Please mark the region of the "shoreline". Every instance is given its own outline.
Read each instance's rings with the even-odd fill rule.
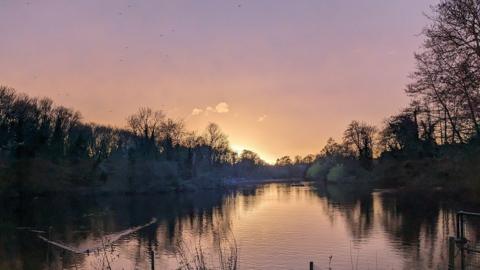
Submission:
[[[82,197],[101,196],[135,196],[144,195],[167,194],[175,194],[180,196],[186,193],[192,193],[213,190],[228,190],[245,187],[253,187],[266,184],[277,183],[288,183],[311,182],[315,182],[311,180],[303,178],[277,178],[255,179],[232,178],[230,179],[222,180],[221,184],[215,187],[206,187],[186,188],[186,187],[168,190],[147,192],[135,191],[131,192],[127,191],[109,191],[98,189],[95,187],[85,187],[61,190],[57,191],[38,193],[8,194],[0,194],[0,199],[4,200],[7,199],[33,199],[41,197],[59,196],[78,196]]]
[[[274,183],[289,183],[308,182],[312,182],[312,180],[309,180],[305,178],[269,178],[265,179],[236,179],[224,180],[223,186],[228,187],[238,187],[247,186],[258,185]]]

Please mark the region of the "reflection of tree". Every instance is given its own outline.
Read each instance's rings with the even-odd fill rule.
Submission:
[[[187,228],[200,234],[212,228],[214,216],[223,216],[228,217],[227,209],[222,208],[223,201],[228,197],[230,193],[213,192],[191,193],[180,196],[173,194],[167,194],[159,196],[110,196],[98,198],[86,197],[39,198],[31,201],[3,202],[1,206],[2,210],[2,218],[0,222],[0,256],[1,266],[7,269],[17,269],[16,265],[20,264],[24,265],[24,269],[61,269],[65,267],[73,267],[74,260],[80,263],[84,256],[75,256],[66,254],[47,245],[38,239],[35,234],[26,230],[18,230],[17,227],[31,227],[39,230],[48,231],[51,226],[50,238],[74,245],[85,245],[92,241],[98,240],[105,234],[118,231],[144,223],[154,217],[158,218],[158,223],[139,232],[133,236],[126,237],[125,241],[138,241],[138,249],[135,253],[138,261],[148,261],[149,248],[158,254],[159,250],[174,252],[174,244],[177,238],[181,237],[183,230]]]
[[[260,198],[272,196],[277,200],[288,202],[293,192],[299,192],[292,196],[301,197],[311,193],[306,189],[302,191],[287,184],[247,188],[229,192],[211,191],[179,194],[125,196],[74,197],[40,198],[32,201],[10,202],[2,208],[6,210],[0,221],[0,261],[4,264],[8,264],[7,269],[16,269],[15,264],[29,264],[29,269],[52,269],[75,268],[75,265],[99,265],[95,261],[95,255],[87,255],[68,254],[37,239],[36,234],[26,231],[15,230],[16,227],[29,227],[47,231],[51,226],[51,232],[46,238],[73,246],[84,247],[98,241],[107,234],[143,224],[155,217],[159,222],[121,239],[114,248],[121,256],[129,253],[129,261],[140,269],[149,268],[156,255],[157,261],[160,256],[172,256],[176,251],[176,243],[198,236],[205,241],[212,243],[219,240],[219,231],[229,231],[234,210],[248,211],[257,206]],[[7,221],[10,228],[8,234],[4,234],[6,226],[2,225]]]
[[[373,231],[383,231],[394,248],[400,252],[405,260],[404,269],[434,269],[447,265],[447,237],[454,234],[455,209],[464,209],[462,205],[454,205],[447,203],[441,196],[401,192],[373,192],[356,187],[345,185],[316,185],[315,193],[321,198],[327,199],[322,203],[329,218],[332,223],[337,222],[338,216],[342,216],[354,240],[358,240],[372,236]],[[480,231],[478,226],[480,220],[476,221],[471,220],[467,225],[467,231],[471,236],[472,242],[476,242]]]
[[[382,223],[387,231],[394,239],[398,243],[402,246],[409,246],[419,244],[421,232],[425,236],[433,239],[437,232],[437,220],[439,220],[440,208],[438,202],[431,199],[426,199],[425,196],[407,195],[400,195],[392,193],[384,193],[381,200],[383,213],[382,218]]]
[[[446,244],[449,232],[453,232],[453,212],[441,206],[441,198],[433,196],[431,197],[424,194],[406,193],[381,193],[381,201],[382,213],[380,221],[385,231],[397,249],[401,251],[407,259],[406,267],[415,268],[435,268],[437,263],[446,265],[445,259],[446,253]]]
[[[345,219],[351,233],[356,240],[368,237],[372,229],[374,221],[373,218],[373,198],[369,188],[359,186],[343,185],[316,185],[316,193],[321,197],[325,197],[329,200],[324,206],[326,207],[325,211],[328,215],[332,223],[334,219],[335,213],[340,213]]]
[[[284,203],[307,199],[310,203],[317,200],[333,223],[338,221],[343,222],[354,240],[377,237],[373,232],[384,232],[387,242],[405,258],[405,267],[410,269],[427,268],[435,268],[439,264],[445,262],[447,237],[453,234],[454,211],[442,205],[441,198],[434,196],[394,193],[379,193],[357,187],[337,185],[317,186],[313,189],[301,187],[293,187],[288,184],[274,184],[228,192],[211,191],[198,193],[168,194],[153,196],[119,196],[67,198],[58,198],[54,199],[42,198],[30,201],[21,201],[0,202],[2,213],[0,220],[0,269],[52,269],[75,268],[74,265],[90,265],[94,257],[65,253],[37,239],[35,234],[26,230],[19,230],[15,227],[31,227],[48,232],[51,225],[49,238],[75,245],[85,245],[100,239],[103,235],[146,223],[154,216],[159,222],[124,238],[114,248],[122,256],[128,255],[129,262],[140,269],[149,269],[153,261],[161,269],[162,260],[175,260],[176,244],[180,241],[187,242],[199,238],[205,246],[215,251],[215,243],[220,241],[221,236],[218,232],[231,230],[230,220],[235,219],[234,213],[247,212],[259,207],[263,202],[275,200]],[[478,223],[467,221],[467,229],[472,241],[479,236]],[[460,205],[453,208],[463,209]]]

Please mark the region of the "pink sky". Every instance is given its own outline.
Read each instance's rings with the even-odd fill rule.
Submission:
[[[62,0],[30,1],[2,0],[0,4],[0,83],[34,96],[49,96],[56,102],[82,111],[85,121],[124,126],[126,117],[142,105],[163,110],[172,118],[185,120],[188,128],[201,131],[210,120],[219,124],[228,135],[235,149],[247,148],[256,151],[269,162],[282,155],[318,153],[329,137],[340,139],[345,126],[354,119],[379,125],[384,118],[398,111],[409,102],[403,90],[413,66],[413,54],[422,43],[421,29],[428,22],[423,15],[435,1],[419,0],[386,1],[382,0],[271,0],[133,1],[93,0],[71,1]]]

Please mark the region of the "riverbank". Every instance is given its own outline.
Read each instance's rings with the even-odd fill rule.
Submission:
[[[265,184],[276,183],[297,183],[305,181],[311,181],[304,178],[275,178],[269,179],[271,178],[263,179],[237,179],[234,178],[230,179],[225,179],[223,182],[223,186],[226,187],[240,187],[253,186]]]
[[[85,159],[75,160],[60,160],[56,161],[41,157],[17,160],[0,159],[0,196],[7,197],[18,197],[39,196],[63,193],[72,193],[85,195],[92,194],[140,194],[151,193],[188,192],[209,189],[216,189],[229,188],[239,185],[251,185],[255,183],[270,182],[274,179],[289,179],[301,177],[305,169],[305,165],[280,166],[262,165],[254,166],[249,169],[245,169],[239,165],[211,166],[204,167],[199,166],[194,175],[190,175],[177,166],[175,162],[151,159],[138,159],[133,161],[123,156],[115,156],[98,163],[92,160]]]

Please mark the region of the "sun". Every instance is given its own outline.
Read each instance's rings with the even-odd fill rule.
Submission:
[[[258,151],[254,150],[254,148],[245,147],[245,146],[237,144],[233,144],[229,147],[231,147],[231,149],[239,155],[244,151],[242,150],[250,150],[256,152],[259,156],[262,159],[266,162],[271,165],[275,164],[276,160],[276,159],[269,155],[265,153]]]
[[[242,151],[246,149],[247,148],[241,145],[236,144],[232,144],[231,146],[232,150],[239,154],[241,154]]]

